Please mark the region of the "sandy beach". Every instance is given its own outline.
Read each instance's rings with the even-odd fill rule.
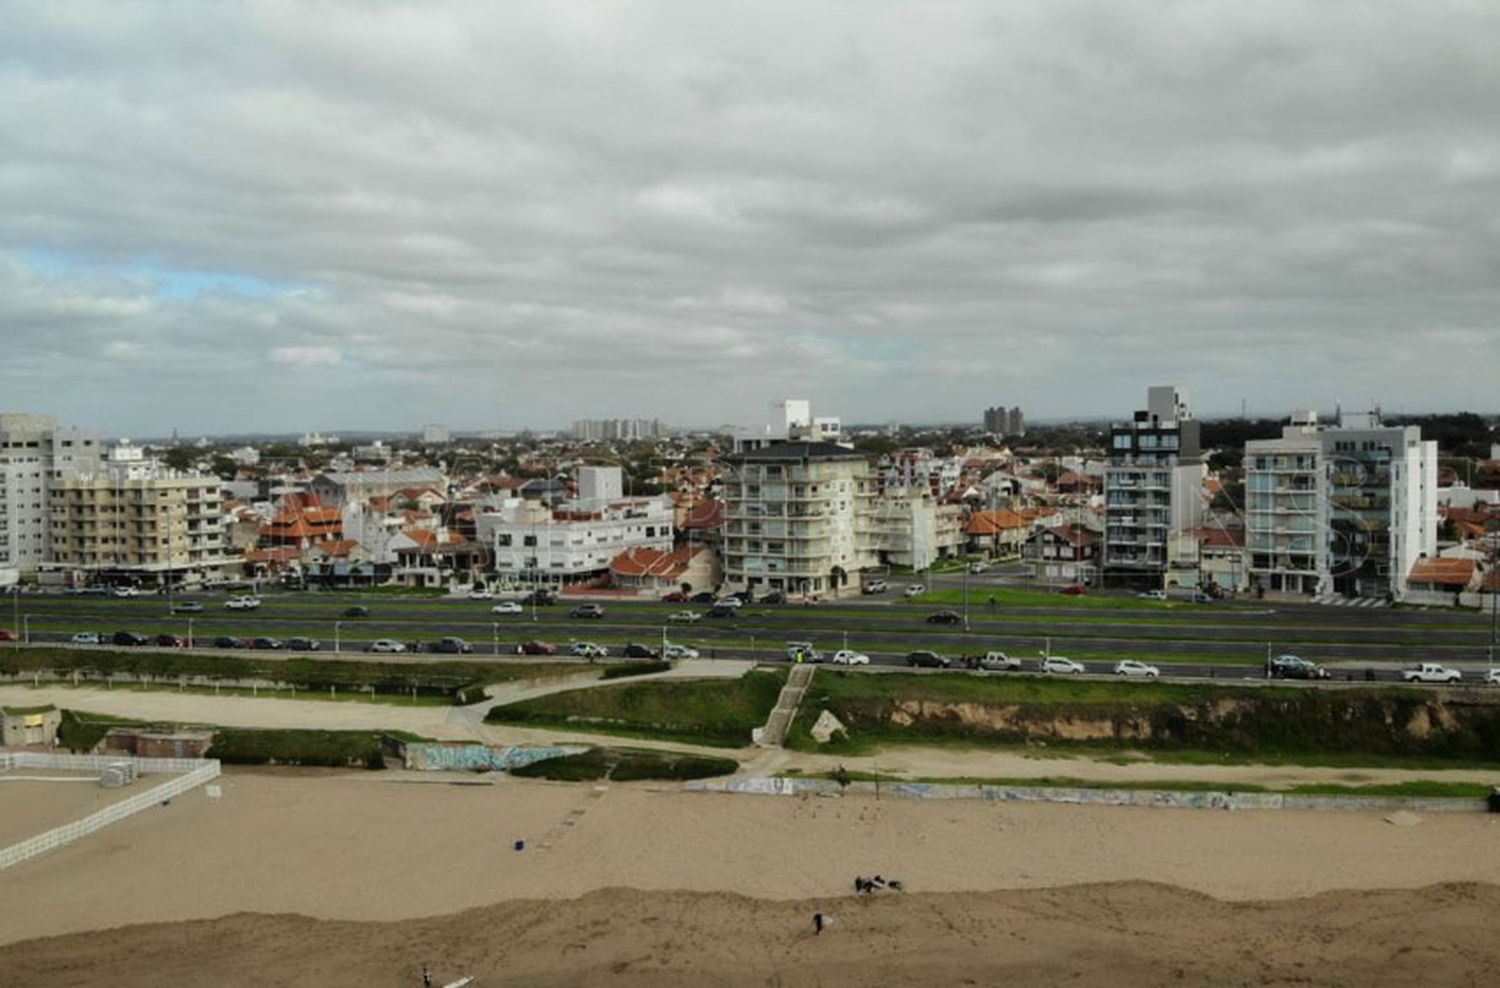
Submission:
[[[1442,937],[1464,946],[1451,960],[1455,977],[1500,955],[1466,925],[1500,916],[1500,818],[1482,814],[1432,814],[1402,827],[1375,813],[1206,811],[681,793],[668,786],[551,784],[498,777],[460,786],[402,773],[231,771],[217,801],[198,791],[0,875],[0,894],[28,908],[0,910],[0,962],[8,971],[44,972],[68,957],[69,984],[159,984],[164,963],[213,964],[220,984],[404,984],[403,959],[443,957],[489,971],[492,983],[938,984],[971,977],[1054,983],[1063,952],[1086,982],[1117,972],[1108,957],[1139,954],[1140,977],[1109,982],[1150,984],[1214,961],[1276,976],[1219,983],[1270,984],[1310,964],[1315,983],[1365,983],[1403,968],[1373,965],[1354,940],[1358,914],[1393,925],[1382,951],[1407,946],[1427,957]],[[909,892],[871,902],[852,895],[855,874],[902,878]],[[827,940],[805,943],[817,908],[836,917]],[[91,932],[127,924],[159,924],[104,937]],[[274,972],[256,967],[257,952],[282,959]],[[1306,948],[1286,946],[1286,929]]]

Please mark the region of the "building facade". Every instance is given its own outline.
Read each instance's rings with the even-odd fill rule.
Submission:
[[[1024,436],[1026,431],[1024,416],[1022,410],[1019,406],[1008,409],[1002,405],[985,409],[983,416],[983,425],[984,431],[1000,436]]]
[[[58,482],[67,471],[97,471],[105,449],[101,432],[58,426],[54,416],[10,413],[0,414],[0,572],[11,571],[16,575],[33,575],[49,557],[51,549],[50,500]]]
[[[725,503],[724,564],[726,585],[760,594],[774,590],[800,595],[832,592],[859,581],[860,571],[876,563],[872,537],[865,529],[876,487],[865,455],[843,446],[821,442],[780,442],[739,452],[725,458],[723,499]]]
[[[666,497],[620,499],[612,502],[564,502],[555,509],[538,502],[510,498],[476,516],[478,538],[493,549],[493,572],[501,584],[561,584],[581,581],[606,574],[614,557],[629,549],[648,548],[667,553],[673,546],[673,506]]]
[[[1173,386],[1150,387],[1146,409],[1137,411],[1131,421],[1112,425],[1109,459],[1104,469],[1105,534],[1102,564],[1104,580],[1162,588],[1169,564],[1169,548],[1173,535],[1194,529],[1202,518],[1205,505],[1201,487],[1203,474],[1198,425],[1189,412],[1185,393]]]
[[[101,470],[66,474],[56,483],[49,510],[51,554],[44,568],[74,585],[100,582],[157,585],[193,585],[221,577],[227,564],[219,478],[173,471],[145,458],[139,448],[123,445],[112,448]]]
[[[1245,445],[1247,547],[1251,583],[1263,591],[1292,594],[1403,598],[1408,575],[1418,559],[1437,555],[1437,443],[1422,440],[1419,426],[1383,427],[1377,413],[1341,416],[1336,426],[1321,425],[1313,412],[1296,412],[1280,439],[1251,441]]]

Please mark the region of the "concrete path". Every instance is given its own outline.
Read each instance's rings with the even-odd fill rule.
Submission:
[[[756,743],[763,747],[779,747],[783,744],[791,723],[811,683],[815,667],[810,664],[798,664],[793,667],[772,711]]]

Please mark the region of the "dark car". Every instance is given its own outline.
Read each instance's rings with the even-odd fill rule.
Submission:
[[[556,650],[554,646],[548,643],[536,640],[530,640],[517,645],[517,654],[536,655],[554,655]]]
[[[1310,680],[1329,679],[1331,674],[1324,668],[1297,655],[1279,655],[1270,661],[1270,674],[1276,678]]]
[[[278,639],[271,637],[256,637],[249,640],[248,647],[252,649],[269,650],[280,650],[284,648],[283,643]]]
[[[538,588],[530,592],[523,597],[520,602],[523,604],[534,605],[551,605],[556,602],[557,596],[555,592],[551,590],[542,588]]]
[[[950,625],[962,623],[962,617],[958,612],[951,610],[943,610],[931,614],[926,618],[926,622],[932,624],[946,624]]]
[[[460,637],[448,636],[443,638],[431,646],[430,651],[437,653],[454,654],[464,654],[473,652],[474,646]]]
[[[713,604],[717,599],[716,595],[711,591],[702,591],[692,596],[690,602],[698,604]]]
[[[605,613],[603,606],[596,604],[589,603],[577,605],[569,611],[569,618],[602,618]]]
[[[172,608],[173,613],[200,613],[204,611],[204,606],[201,602],[195,601],[185,601],[175,603]]]
[[[931,668],[948,668],[951,664],[951,660],[934,652],[926,650],[917,650],[909,653],[906,658],[906,662],[909,666]]]
[[[344,609],[342,612],[342,617],[365,617],[369,616],[370,612],[368,608],[363,606],[352,606]]]
[[[655,659],[659,657],[658,652],[648,646],[637,643],[629,643],[624,648],[620,654],[626,658],[636,658]]]
[[[747,589],[734,592],[727,595],[725,599],[733,599],[738,600],[744,604],[754,603],[755,599],[753,593]]]
[[[761,598],[760,603],[767,605],[777,605],[784,604],[786,600],[785,594],[780,591],[771,591]]]
[[[294,637],[287,640],[286,645],[287,649],[294,651],[316,651],[321,649],[321,643],[317,640],[305,637]]]
[[[722,604],[716,604],[706,612],[708,617],[713,618],[730,618],[737,617],[739,613],[739,608],[734,605]]]
[[[147,636],[128,631],[118,631],[113,635],[111,640],[114,645],[131,647],[148,645],[152,642]]]
[[[1058,594],[1078,596],[1087,595],[1088,590],[1086,585],[1082,583],[1076,583],[1059,588]]]
[[[681,591],[673,591],[662,596],[660,601],[671,603],[685,603],[690,601],[689,595]]]
[[[155,637],[154,642],[157,646],[172,647],[185,647],[187,644],[186,638],[171,634],[160,634]]]
[[[245,647],[245,641],[241,638],[230,636],[219,636],[214,639],[212,643],[213,647],[224,649],[239,649]]]

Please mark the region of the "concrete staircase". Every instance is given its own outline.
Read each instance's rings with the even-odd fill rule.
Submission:
[[[758,746],[775,748],[782,746],[791,723],[812,681],[815,667],[810,664],[797,664],[792,667],[789,676],[765,725],[758,731],[754,740]]]

